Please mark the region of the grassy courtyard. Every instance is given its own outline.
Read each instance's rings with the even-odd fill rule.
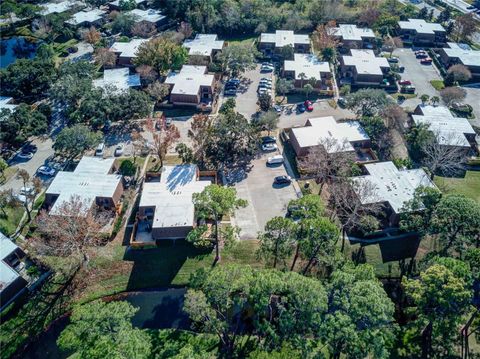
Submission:
[[[450,178],[437,176],[434,180],[435,184],[445,193],[452,193],[461,194],[480,202],[480,172],[476,171],[467,171],[464,178]]]

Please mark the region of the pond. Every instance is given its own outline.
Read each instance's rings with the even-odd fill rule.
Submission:
[[[18,58],[33,58],[38,44],[24,37],[13,37],[8,39],[2,39],[0,43],[0,68],[4,68],[15,61]]]
[[[182,288],[171,288],[160,290],[156,289],[138,292],[123,293],[106,299],[109,300],[124,300],[128,302],[139,309],[131,322],[135,327],[147,329],[164,329],[168,328],[183,329],[189,329],[190,324],[187,315],[182,310],[186,289]],[[63,329],[69,324],[69,317],[64,317],[59,319],[54,323],[40,336],[36,342],[32,343],[20,357],[24,359],[67,359],[71,353],[62,352],[56,345],[56,341]]]

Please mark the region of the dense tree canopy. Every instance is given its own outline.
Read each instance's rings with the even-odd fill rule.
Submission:
[[[38,110],[31,109],[31,106],[25,104],[21,104],[15,108],[13,112],[4,109],[2,112],[0,124],[0,140],[12,145],[16,146],[20,145],[29,138],[27,137],[41,135],[47,133],[48,129],[49,120],[46,115]]]

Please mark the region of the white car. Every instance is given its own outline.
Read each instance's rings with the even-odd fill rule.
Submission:
[[[274,143],[266,143],[262,145],[262,150],[265,151],[274,151],[278,149],[278,146]]]
[[[120,145],[117,145],[115,149],[114,154],[115,157],[119,157],[119,156],[123,155],[124,150],[124,146],[122,144],[118,144]]]
[[[52,168],[48,166],[44,165],[38,168],[37,173],[48,176],[53,176],[55,173],[55,169]]]
[[[34,189],[29,187],[22,187],[19,192],[15,197],[17,198],[17,200],[23,203],[27,201],[27,196],[32,195],[34,191]]]
[[[22,159],[26,159],[28,160],[32,158],[34,154],[31,152],[20,152],[17,156]]]
[[[259,95],[266,94],[271,95],[272,93],[272,91],[268,89],[264,88],[260,88],[258,89],[258,93]]]
[[[259,85],[259,89],[264,88],[268,89],[272,89],[272,84],[266,83],[260,83]]]
[[[261,72],[273,72],[275,68],[273,66],[263,65],[262,65],[260,69]]]

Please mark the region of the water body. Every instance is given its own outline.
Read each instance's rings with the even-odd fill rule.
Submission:
[[[169,328],[182,329],[189,329],[190,323],[187,315],[182,310],[186,288],[168,288],[170,289],[156,290],[154,289],[145,291],[124,293],[106,299],[107,301],[118,300],[126,301],[139,309],[132,321],[133,326],[144,329],[165,329]],[[67,359],[72,353],[64,353],[56,346],[56,341],[63,330],[69,323],[69,317],[63,317],[54,322],[44,333],[39,336],[38,340],[30,345],[25,352],[20,355],[19,358],[26,359]]]
[[[37,44],[23,37],[13,37],[8,39],[1,39],[0,44],[0,68],[5,68],[19,58],[34,58]]]

